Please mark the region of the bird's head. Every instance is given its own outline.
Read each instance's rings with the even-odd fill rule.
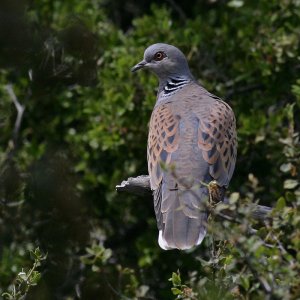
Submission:
[[[188,65],[186,58],[182,52],[177,48],[171,45],[162,43],[158,43],[150,46],[145,50],[144,55],[144,59],[133,67],[130,71],[134,72],[142,68],[146,68],[152,71],[162,80],[172,77],[183,77],[192,78]]]

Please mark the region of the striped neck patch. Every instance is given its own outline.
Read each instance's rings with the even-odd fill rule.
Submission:
[[[165,96],[169,96],[173,94],[182,88],[182,87],[191,82],[191,80],[187,78],[180,77],[177,77],[173,78],[169,78],[167,82],[163,89],[163,93],[162,96],[167,97]]]

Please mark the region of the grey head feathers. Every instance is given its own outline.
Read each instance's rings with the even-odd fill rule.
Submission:
[[[159,79],[159,92],[163,91],[162,98],[173,94],[184,86],[188,83],[195,80],[194,79],[189,69],[189,67],[185,55],[177,48],[171,45],[162,43],[158,43],[150,46],[145,50],[144,55],[144,59],[132,68],[132,72],[136,71],[143,68],[147,68],[156,74]]]

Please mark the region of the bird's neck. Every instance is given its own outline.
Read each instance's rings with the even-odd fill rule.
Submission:
[[[180,75],[176,76],[170,76],[164,79],[160,79],[159,88],[158,94],[163,97],[166,97],[174,94],[187,84],[191,83],[195,79],[191,76],[183,75]]]

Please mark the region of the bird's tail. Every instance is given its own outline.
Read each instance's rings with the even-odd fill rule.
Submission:
[[[207,219],[207,214],[205,208],[205,204],[207,203],[208,195],[207,187],[202,186],[184,190],[176,189],[172,190],[168,189],[164,183],[162,183],[161,190],[161,208],[160,206],[162,221],[162,225],[159,231],[159,236],[158,240],[160,247],[166,250],[173,249],[189,249],[200,244],[205,236],[206,235]]]

